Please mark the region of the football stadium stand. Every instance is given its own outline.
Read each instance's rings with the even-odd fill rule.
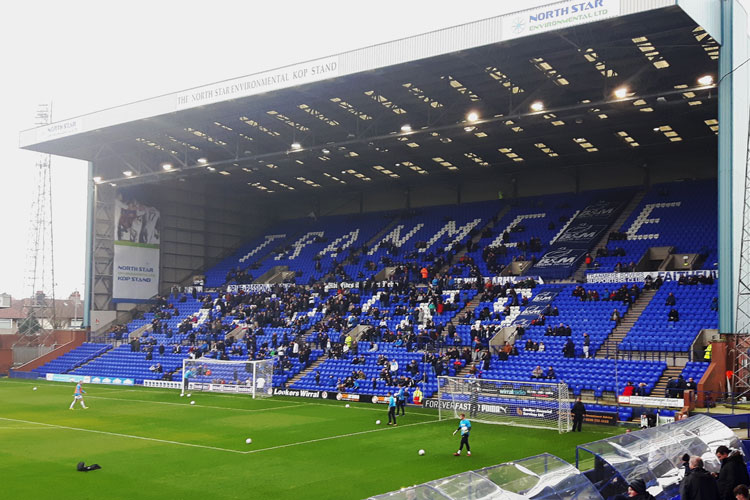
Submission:
[[[404,211],[301,219],[278,223],[205,272],[207,292],[179,293],[157,300],[151,311],[112,331],[109,344],[86,344],[34,370],[41,375],[46,372],[133,378],[137,384],[149,379],[180,380],[183,360],[190,357],[237,360],[277,357],[273,387],[349,392],[380,397],[403,386],[421,388],[426,398],[436,396],[438,375],[529,381],[540,377],[567,383],[573,394],[596,398],[604,412],[611,409],[606,400],[622,392],[627,383],[644,384],[645,395],[663,386],[668,363],[632,353],[667,352],[684,354],[682,376],[699,380],[709,364],[686,360],[699,331],[717,327],[716,282],[713,277],[680,275],[664,256],[657,263],[649,249],[666,246],[674,254],[696,254],[688,270],[713,270],[716,259],[715,190],[711,182],[683,182],[655,186],[646,192],[624,189],[412,209]],[[234,383],[244,376],[235,369],[201,377],[201,381]],[[586,283],[570,280],[579,267],[595,278]],[[633,413],[624,407],[618,417],[628,419]]]

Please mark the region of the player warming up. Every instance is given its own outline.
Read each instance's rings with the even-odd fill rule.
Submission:
[[[74,398],[69,408],[69,409],[73,410],[76,402],[79,401],[83,409],[88,409],[84,402],[83,396],[86,392],[82,387],[82,382],[79,381],[76,385],[74,393]]]
[[[471,456],[469,441],[469,436],[471,428],[471,422],[467,419],[463,413],[459,415],[461,419],[458,428],[454,430],[453,435],[455,435],[459,430],[461,433],[461,440],[459,450],[453,456],[460,456],[464,445],[466,446],[467,456]]]
[[[389,392],[388,395],[388,407],[389,405],[388,414],[388,425],[397,426],[396,419],[396,412],[397,398],[393,394]]]

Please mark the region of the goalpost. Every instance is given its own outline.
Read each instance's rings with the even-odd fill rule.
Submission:
[[[526,382],[440,376],[438,380],[438,403],[439,419],[458,418],[460,413],[464,413],[471,419],[478,422],[537,428],[556,429],[561,433],[571,431],[570,404],[568,386],[564,383]]]
[[[273,393],[272,383],[273,379],[274,359],[266,359],[253,361],[245,360],[219,360],[203,357],[195,359],[184,359],[182,373],[182,392],[193,391],[200,391],[249,394],[254,398],[260,398],[271,397]]]

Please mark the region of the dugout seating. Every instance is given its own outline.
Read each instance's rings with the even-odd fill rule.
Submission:
[[[663,284],[619,346],[619,350],[652,351],[666,351],[687,352],[700,330],[718,328],[718,311],[711,310],[712,299],[718,295],[718,284],[681,285],[674,281],[668,281]],[[674,308],[679,312],[679,322],[668,321],[668,314],[672,307],[665,305],[666,298],[671,291],[677,299]]]
[[[112,344],[94,343],[83,343],[83,344],[68,352],[36,368],[31,371],[43,375],[49,373],[64,374],[89,361],[103,354],[112,348]]]

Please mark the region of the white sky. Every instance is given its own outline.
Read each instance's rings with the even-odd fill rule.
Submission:
[[[465,2],[452,0],[437,0],[361,2],[340,0],[263,2],[257,1],[134,0],[126,2],[28,0],[13,3],[13,14],[0,31],[0,45],[3,49],[3,78],[0,82],[0,153],[5,160],[0,166],[0,183],[5,214],[0,249],[0,291],[19,297],[30,294],[24,282],[31,202],[34,191],[33,173],[37,155],[18,149],[18,131],[32,127],[38,103],[52,102],[55,121],[154,96],[442,28],[548,3],[552,0],[526,0],[519,2],[506,0]],[[57,297],[65,297],[75,289],[84,290],[86,210],[86,164],[53,156],[53,206]]]

